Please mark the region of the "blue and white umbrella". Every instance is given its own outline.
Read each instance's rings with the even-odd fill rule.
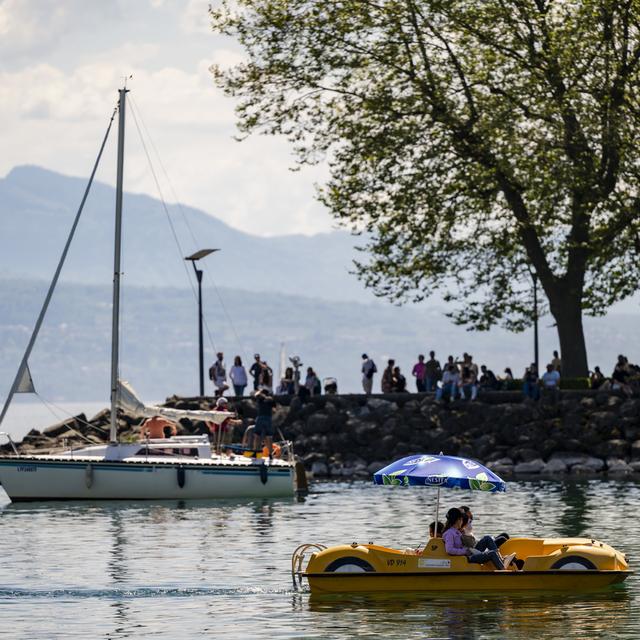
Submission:
[[[451,456],[427,454],[408,456],[390,464],[374,474],[374,483],[380,485],[403,486],[429,486],[439,488],[456,488],[489,492],[504,492],[507,484],[493,472],[476,461],[465,458]]]
[[[408,456],[390,464],[374,474],[374,483],[379,485],[394,486],[421,486],[434,487],[438,488],[436,503],[435,520],[437,524],[439,514],[440,488],[455,488],[495,493],[506,491],[506,483],[497,475],[476,461],[465,458],[451,456],[427,454]]]

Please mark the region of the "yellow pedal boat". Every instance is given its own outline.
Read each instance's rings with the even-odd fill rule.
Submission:
[[[534,538],[511,538],[501,546],[500,551],[505,556],[513,553],[524,562],[520,571],[513,564],[505,570],[496,570],[490,562],[483,565],[469,563],[465,556],[451,556],[446,553],[442,539],[432,538],[423,550],[397,550],[373,544],[340,545],[326,548],[322,545],[308,544],[299,546],[292,556],[292,572],[295,583],[307,579],[312,593],[367,592],[484,591],[543,590],[581,591],[599,589],[623,582],[632,572],[624,555],[608,545],[591,539],[577,538],[538,539]],[[305,559],[310,555],[306,570],[302,570]]]
[[[360,592],[488,591],[543,590],[580,591],[598,589],[623,582],[631,572],[625,555],[605,543],[585,538],[510,538],[499,547],[504,558],[514,553],[518,561],[501,570],[495,569],[492,563],[478,564],[468,563],[466,556],[447,555],[442,538],[431,538],[422,550],[410,549],[403,551],[370,544],[339,545],[328,548],[318,544],[299,545],[292,557],[292,577],[296,586],[306,577],[312,593]],[[373,475],[374,484],[387,488],[434,487],[438,488],[434,521],[438,523],[440,488],[448,488],[495,493],[505,492],[506,484],[500,477],[477,461],[439,453],[407,456],[385,467]],[[309,560],[305,570],[302,565],[309,554]]]

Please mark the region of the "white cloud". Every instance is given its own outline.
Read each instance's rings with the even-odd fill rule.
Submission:
[[[159,43],[147,42],[138,42],[132,43],[128,42],[114,48],[99,53],[91,57],[91,61],[94,63],[98,62],[122,68],[126,68],[131,66],[142,67],[148,67],[153,65],[160,58],[161,46]]]
[[[210,0],[189,0],[187,6],[184,11],[181,18],[181,27],[185,33],[189,34],[202,33],[212,34],[208,10],[210,4]]]
[[[288,169],[292,162],[289,145],[281,140],[256,135],[239,144],[232,138],[236,132],[233,104],[214,87],[208,68],[212,59],[199,60],[189,72],[168,66],[153,71],[142,66],[155,48],[143,44],[133,48],[126,46],[104,52],[95,60],[79,66],[70,75],[49,64],[39,64],[14,72],[0,72],[0,133],[4,144],[11,152],[0,157],[0,171],[7,172],[16,164],[38,164],[64,173],[86,175],[117,97],[116,89],[121,85],[124,68],[132,73],[127,140],[126,189],[157,195],[131,111],[134,107],[139,111],[167,170],[180,200],[185,204],[199,207],[237,228],[262,235],[279,235],[289,233],[311,233],[329,229],[331,219],[314,200],[312,181],[322,175],[320,170],[292,173]],[[113,183],[114,177],[113,147],[98,178]],[[140,52],[140,65],[126,65],[136,51]],[[168,185],[164,184],[164,196],[173,201]]]
[[[85,0],[4,0],[0,4],[0,51],[4,58],[41,53],[56,45],[70,31],[74,29],[93,28],[97,25],[104,25],[108,23],[109,18],[116,16],[120,9],[114,2],[87,2]]]
[[[52,22],[58,22],[61,8],[57,8],[45,0],[41,5],[42,13],[34,11],[34,4],[28,0],[5,0],[0,6],[0,33],[3,37],[2,44],[4,48],[12,47],[17,48],[29,47],[37,41],[42,42],[43,39],[49,39],[53,37],[52,32],[46,28]],[[48,16],[48,20],[44,21],[40,18],[43,14]]]

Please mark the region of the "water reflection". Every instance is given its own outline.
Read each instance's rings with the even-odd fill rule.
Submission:
[[[365,636],[382,634],[386,625],[401,625],[408,635],[420,628],[428,638],[440,637],[472,640],[489,637],[548,638],[573,637],[577,638],[618,637],[628,634],[631,611],[631,596],[625,588],[610,591],[576,595],[537,593],[496,595],[461,593],[457,594],[371,594],[364,596],[308,595],[308,611],[325,616],[348,616],[359,620],[358,632]],[[303,595],[292,598],[292,610],[299,611],[304,609]]]
[[[109,536],[111,540],[111,547],[109,551],[108,572],[114,585],[118,585],[126,582],[128,575],[128,566],[126,560],[126,549],[128,545],[128,540],[125,534],[124,524],[122,514],[118,511],[114,511],[110,513],[111,519],[111,524],[109,532]]]
[[[265,538],[269,538],[272,532],[273,524],[274,508],[272,502],[266,500],[262,500],[252,505],[255,516],[253,522],[257,536],[259,541],[264,541]]]
[[[109,534],[111,545],[107,567],[108,573],[114,586],[122,585],[127,581],[129,574],[126,556],[126,550],[128,546],[128,539],[125,533],[125,525],[121,510],[112,510],[109,512],[111,523]],[[128,630],[130,629],[129,606],[121,601],[111,603],[111,608],[113,617],[114,633],[112,637],[123,638],[129,637]]]
[[[41,511],[62,510],[71,512],[92,509],[103,511],[139,509],[146,510],[155,507],[162,507],[170,510],[189,511],[214,508],[234,509],[250,506],[256,501],[249,498],[243,499],[179,500],[117,500],[101,501],[85,500],[59,501],[51,500],[39,502],[10,502],[7,497],[6,502],[0,504],[0,512]],[[293,497],[280,497],[276,498],[261,498],[261,503],[292,505],[297,502]],[[0,495],[4,492],[0,488]]]
[[[130,638],[132,632],[129,615],[129,605],[121,600],[110,604],[110,609],[112,610],[114,626],[113,632],[107,634],[106,638]]]
[[[563,537],[585,537],[587,528],[587,519],[590,512],[588,494],[587,495],[588,484],[584,482],[568,482],[564,484],[561,494],[565,509],[559,521],[558,536]]]

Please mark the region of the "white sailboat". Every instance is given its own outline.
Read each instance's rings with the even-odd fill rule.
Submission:
[[[176,436],[160,439],[143,438],[139,442],[123,443],[117,441],[117,409],[123,409],[131,414],[147,417],[158,415],[178,419],[182,417],[221,423],[229,417],[228,413],[216,411],[184,411],[159,407],[147,407],[139,401],[130,387],[118,379],[119,336],[120,266],[126,96],[128,89],[119,89],[119,100],[106,133],[68,239],[19,368],[0,416],[0,426],[15,393],[34,391],[28,360],[57,282],[117,111],[119,116],[114,261],[112,333],[110,438],[108,443],[50,454],[20,454],[14,446],[14,454],[0,456],[0,483],[12,501],[55,500],[133,499],[140,500],[268,497],[292,495],[294,491],[295,465],[291,443],[283,443],[282,457],[276,459],[254,458],[212,451],[207,436]]]

